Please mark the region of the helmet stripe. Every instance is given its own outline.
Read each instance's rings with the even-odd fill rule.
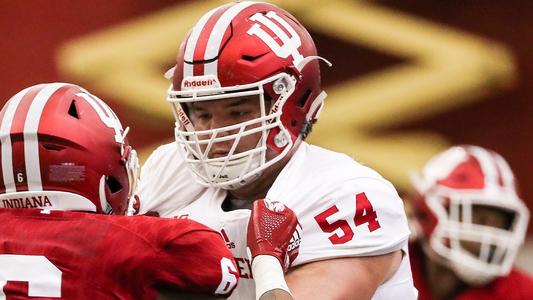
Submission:
[[[493,154],[493,155],[497,165],[497,167],[502,178],[501,179],[503,187],[510,190],[515,190],[515,181],[513,173],[510,167],[503,157],[498,154],[494,153]]]
[[[221,7],[211,16],[203,28],[198,39],[194,53],[193,57],[193,61],[198,62],[204,60],[204,57],[208,40],[215,25],[220,16],[225,13],[225,11],[236,3],[231,3]],[[204,74],[204,64],[200,63],[193,64],[193,76],[200,76]]]
[[[13,169],[11,134],[11,128],[15,113],[22,99],[32,87],[29,87],[21,91],[11,98],[7,104],[0,128],[1,153],[2,155],[2,171],[3,183],[5,187],[5,192],[7,193],[16,191]]]
[[[23,137],[24,131],[24,125],[28,116],[29,109],[36,96],[45,86],[44,84],[39,84],[34,87],[24,95],[17,108],[15,114],[11,127],[11,137],[13,138],[15,134],[19,135],[17,143],[12,143],[12,151],[13,171],[15,178],[15,183],[17,192],[26,191],[28,190],[25,161],[25,150]]]
[[[500,187],[504,188],[505,186],[504,180],[501,167],[499,160],[498,162],[497,154],[491,151],[490,153],[494,162],[497,174],[497,181]]]
[[[184,77],[193,76],[193,65],[186,62],[192,62],[194,59],[194,55],[198,40],[206,24],[213,14],[218,10],[223,7],[217,7],[204,15],[197,23],[194,27],[188,39],[185,50],[184,55],[183,71]]]
[[[242,11],[251,5],[257,3],[255,2],[245,1],[247,2],[240,2],[234,5],[225,11],[216,23],[212,31],[208,41],[207,46],[204,57],[205,60],[212,59],[218,55],[222,41],[224,35],[229,25],[234,18]],[[218,68],[218,60],[205,64],[204,69],[204,75],[212,75],[217,76]]]
[[[24,147],[26,172],[28,187],[29,191],[42,191],[41,169],[40,166],[38,137],[37,133],[42,113],[46,104],[50,98],[57,90],[66,85],[65,83],[54,83],[48,85],[37,94],[29,109],[24,128]]]

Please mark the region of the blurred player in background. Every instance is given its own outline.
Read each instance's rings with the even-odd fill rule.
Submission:
[[[307,144],[305,140],[319,116],[326,96],[320,85],[319,60],[313,40],[304,27],[289,13],[271,4],[245,1],[220,6],[206,13],[196,24],[182,44],[177,57],[177,65],[166,75],[173,80],[167,99],[172,105],[176,120],[175,136],[177,144],[164,145],[155,150],[143,167],[140,187],[141,213],[157,213],[162,217],[191,218],[220,231],[236,258],[240,275],[239,286],[229,299],[265,299],[270,296],[303,299],[416,299],[416,291],[413,286],[407,252],[408,227],[402,202],[393,186],[374,171],[357,163],[345,155]],[[245,232],[251,216],[259,216],[268,211],[254,204],[254,200],[267,198],[265,206],[274,212],[288,206],[295,212],[303,231],[297,230],[288,247],[257,249]],[[274,241],[292,235],[290,231],[268,235]],[[247,245],[251,251],[251,262],[246,250]],[[252,226],[248,226],[248,235],[254,232]],[[252,217],[250,224],[261,223]],[[274,227],[279,222],[270,221]]]
[[[428,162],[419,175],[413,176],[413,183],[416,191],[413,204],[415,216],[414,224],[419,234],[418,239],[410,246],[413,275],[421,300],[459,299],[463,300],[486,299],[517,300],[533,299],[533,279],[512,266],[525,237],[529,216],[529,211],[517,194],[517,190],[514,175],[506,161],[495,152],[477,146],[456,146],[445,151]]]
[[[238,276],[234,260],[218,233],[198,223],[188,220],[171,220],[147,217],[108,216],[103,214],[124,215],[134,194],[138,167],[136,154],[126,140],[126,133],[114,112],[102,101],[79,86],[62,83],[35,85],[21,91],[8,101],[0,113],[1,166],[0,203],[0,299],[33,299],[39,297],[65,299],[157,299],[159,289],[222,296],[229,295],[236,285]]]

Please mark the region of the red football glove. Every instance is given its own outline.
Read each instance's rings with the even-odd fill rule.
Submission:
[[[267,199],[259,199],[254,202],[250,219],[249,219],[247,235],[247,243],[251,253],[252,258],[258,255],[270,255],[276,257],[279,261],[285,272],[297,256],[300,242],[301,232],[301,227],[298,221],[297,217],[293,211],[280,202]]]

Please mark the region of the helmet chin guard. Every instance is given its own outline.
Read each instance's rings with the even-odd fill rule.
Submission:
[[[496,277],[508,274],[516,257],[518,250],[523,242],[527,223],[527,208],[518,200],[502,205],[497,196],[494,200],[480,193],[472,193],[471,195],[455,194],[451,191],[440,191],[425,197],[429,207],[435,211],[439,219],[439,223],[435,228],[428,242],[431,250],[444,259],[445,264],[452,268],[459,278],[472,285],[482,285],[488,283]],[[508,212],[513,214],[513,221],[508,229],[499,228],[487,225],[475,224],[472,220],[472,214],[475,207],[489,207]],[[463,246],[465,242],[476,244],[479,248],[479,253],[473,253]]]

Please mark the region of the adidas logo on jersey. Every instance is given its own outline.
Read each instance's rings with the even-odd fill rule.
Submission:
[[[220,233],[225,242],[228,249],[234,249],[235,247],[235,243],[230,240],[226,233],[224,229],[222,229],[221,228]]]
[[[288,252],[292,251],[300,246],[301,238],[302,228],[300,224],[298,224],[294,232],[287,249]]]
[[[250,259],[235,256],[234,258],[236,263],[240,278],[243,279],[253,279],[253,277],[251,263]],[[222,237],[226,244],[227,248],[231,250],[236,248],[236,246],[234,242],[230,240],[225,230],[221,228],[220,233],[221,237]]]

